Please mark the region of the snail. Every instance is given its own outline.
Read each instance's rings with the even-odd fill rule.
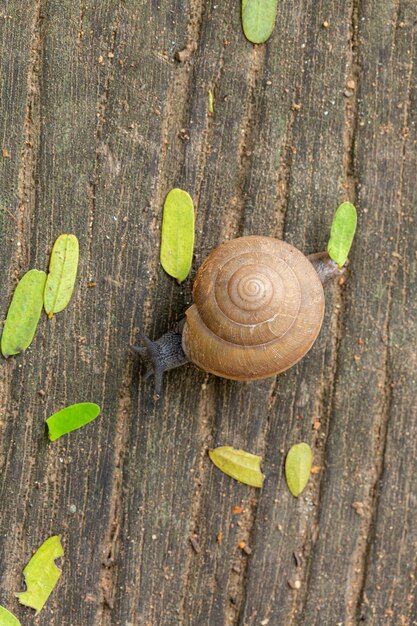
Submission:
[[[307,256],[291,245],[275,238],[260,236],[247,236],[224,242],[212,251],[197,272],[193,288],[193,303],[186,311],[185,318],[173,329],[155,341],[150,340],[141,330],[138,337],[143,345],[130,347],[147,361],[148,367],[145,378],[155,375],[155,399],[160,397],[164,372],[189,362],[208,372],[224,378],[245,381],[266,378],[283,372],[299,361],[311,348],[319,333],[323,321],[325,301],[323,287],[329,280],[342,274],[345,268],[340,268],[324,251]]]

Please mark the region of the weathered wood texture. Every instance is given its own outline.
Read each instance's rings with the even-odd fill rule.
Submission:
[[[53,240],[64,231],[78,234],[82,257],[75,295],[69,308],[49,321],[43,317],[31,349],[0,364],[0,602],[18,615],[23,624],[74,626],[290,626],[417,625],[416,574],[417,523],[416,304],[417,258],[416,0],[280,0],[276,28],[268,44],[253,47],[242,35],[238,2],[221,3],[214,0],[100,0],[8,0],[0,7],[0,134],[1,314],[4,318],[17,279],[30,267],[46,269]],[[310,353],[293,369],[275,379],[245,384],[218,379],[188,366],[167,375],[162,401],[153,403],[151,384],[141,381],[142,368],[128,351],[138,326],[156,337],[182,316],[191,299],[192,277],[180,287],[161,270],[158,257],[162,200],[173,185],[188,189],[195,201],[197,222],[194,273],[208,252],[225,239],[254,232],[283,238],[307,253],[324,248],[333,212],[344,198],[357,203],[360,225],[346,282],[328,289],[324,328]],[[39,618],[18,604],[13,594],[23,588],[22,570],[36,547],[52,533],[60,533],[65,550],[60,581]],[[230,444],[262,455],[266,481],[260,492],[225,477],[209,463],[207,448]],[[49,445],[43,419],[63,405],[89,400],[101,405],[103,415],[84,429]],[[309,441],[319,470],[298,500],[289,495],[283,475],[283,461],[290,444]],[[181,64],[173,56],[188,45],[190,58]],[[208,89],[215,95],[214,116],[208,112]],[[242,540],[252,549],[249,555],[237,548]],[[189,538],[196,537],[201,550],[195,553]]]

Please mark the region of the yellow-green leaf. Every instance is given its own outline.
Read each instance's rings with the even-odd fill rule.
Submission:
[[[100,408],[96,403],[85,402],[68,406],[55,413],[46,420],[49,433],[49,438],[52,442],[63,435],[73,431],[81,427],[95,419],[100,413]]]
[[[183,282],[188,275],[191,268],[194,244],[194,210],[192,198],[186,191],[178,188],[174,188],[167,195],[164,203],[162,229],[160,258],[162,266],[167,273],[177,279],[179,283]]]
[[[64,553],[59,536],[52,536],[45,541],[38,549],[23,570],[27,591],[16,594],[20,603],[35,609],[38,614],[43,607],[56,584],[61,574],[61,570],[56,567],[54,560],[64,555]]]
[[[208,109],[210,114],[214,114],[214,97],[213,93],[211,89],[209,89],[208,92]]]
[[[288,487],[292,494],[296,497],[304,490],[308,482],[312,465],[312,459],[313,457],[311,447],[306,443],[300,443],[291,447],[287,455],[285,465],[285,473]]]
[[[56,240],[52,250],[44,296],[44,307],[49,318],[61,311],[67,306],[71,298],[73,291],[77,272],[79,256],[79,246],[77,236],[70,234],[62,234]]]
[[[46,273],[34,269],[27,272],[19,282],[14,292],[8,311],[1,339],[1,350],[4,357],[18,354],[28,348],[32,341],[35,333],[42,309],[44,288],[45,289]]]
[[[0,606],[0,626],[21,626],[21,624],[19,620],[11,613],[6,609],[4,607]]]
[[[209,456],[212,462],[224,473],[242,483],[252,486],[260,488],[262,487],[264,477],[260,469],[261,457],[239,449],[235,449],[229,446],[222,446],[209,451]]]
[[[271,35],[275,25],[277,10],[278,0],[242,0],[242,22],[244,34],[249,41],[256,44],[264,43]]]
[[[347,259],[352,244],[356,229],[357,221],[357,213],[354,205],[348,202],[343,202],[338,208],[335,213],[332,224],[330,237],[327,248],[330,258],[338,264],[339,268],[343,266]]]

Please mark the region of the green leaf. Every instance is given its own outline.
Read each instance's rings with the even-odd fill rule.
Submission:
[[[191,268],[194,244],[194,211],[193,202],[189,194],[183,190],[178,188],[174,188],[167,194],[164,205],[162,229],[160,259],[164,270],[171,276],[177,279],[179,283],[183,282],[188,275]]]
[[[213,93],[211,89],[209,89],[208,92],[208,109],[210,114],[214,114],[214,97]]]
[[[0,626],[21,626],[21,624],[19,620],[11,613],[6,609],[4,607],[0,606]]]
[[[79,246],[77,236],[70,234],[62,234],[56,240],[52,250],[44,296],[44,307],[49,318],[61,311],[67,306],[71,298],[74,287],[77,272],[79,255]]]
[[[292,494],[296,497],[303,491],[309,480],[313,457],[311,447],[306,443],[300,443],[291,447],[287,455],[285,465],[285,473],[288,487]]]
[[[249,41],[256,44],[264,43],[271,35],[275,25],[277,10],[278,0],[242,0],[242,21],[244,34]]]
[[[73,431],[94,420],[100,413],[100,408],[96,403],[85,402],[68,406],[50,416],[46,421],[49,433],[49,437],[50,441],[54,441],[63,435]]]
[[[43,294],[45,286],[46,276],[45,272],[33,269],[27,272],[19,282],[14,292],[8,311],[1,339],[1,350],[4,357],[18,354],[28,348],[32,341],[35,333],[42,309],[43,299]]]
[[[330,258],[338,264],[340,269],[346,261],[352,244],[356,229],[357,221],[357,213],[354,205],[348,202],[344,202],[337,209],[332,222],[330,238],[328,243],[327,250]]]
[[[209,456],[212,462],[224,473],[242,483],[252,486],[260,488],[262,487],[264,477],[260,469],[261,457],[242,450],[237,450],[229,446],[222,446],[209,451]]]
[[[56,584],[61,574],[61,570],[56,567],[54,560],[64,555],[64,553],[59,536],[52,536],[41,545],[23,570],[27,591],[16,594],[21,604],[35,609],[38,614],[43,607]]]

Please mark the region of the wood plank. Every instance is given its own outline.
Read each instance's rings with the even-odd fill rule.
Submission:
[[[61,2],[34,3],[26,18],[31,26],[34,13],[36,31],[33,40],[33,64],[31,69],[35,104],[29,123],[37,151],[33,161],[26,159],[29,199],[22,209],[22,244],[27,250],[26,266],[46,269],[53,241],[60,232],[75,232],[80,239],[81,261],[75,296],[67,310],[48,321],[43,316],[32,349],[22,356],[9,360],[5,366],[9,386],[6,392],[7,441],[8,449],[2,479],[7,490],[6,506],[1,519],[4,553],[7,557],[9,580],[8,595],[24,588],[22,570],[36,548],[51,534],[61,534],[66,555],[63,568],[65,574],[41,615],[45,623],[71,623],[92,624],[100,607],[99,596],[102,553],[109,515],[109,485],[114,468],[112,454],[113,446],[102,444],[109,437],[107,417],[117,411],[117,396],[112,405],[105,403],[102,390],[104,343],[95,355],[91,329],[95,316],[87,283],[91,270],[88,253],[91,243],[89,197],[89,179],[94,169],[97,145],[97,113],[108,75],[107,60],[104,69],[98,63],[98,53],[110,50],[113,40],[112,26],[117,6],[115,2],[101,3],[99,10],[93,2]],[[84,400],[95,400],[105,409],[96,426],[82,432],[48,445],[45,435],[44,419],[61,406]],[[27,619],[28,610],[21,607],[15,611],[23,622]]]
[[[164,400],[155,405],[151,384],[141,383],[138,390],[139,364],[129,357],[129,343],[135,340],[135,326],[141,326],[152,335],[160,333],[172,320],[172,311],[178,315],[176,303],[183,300],[183,290],[165,274],[159,264],[160,215],[164,197],[170,188],[183,182],[178,176],[184,144],[179,136],[183,111],[187,104],[188,65],[179,65],[174,59],[174,51],[184,49],[188,40],[187,21],[177,19],[178,8],[175,3],[167,2],[139,9],[136,5],[123,6],[117,38],[118,44],[115,62],[121,61],[109,90],[100,149],[99,175],[95,184],[95,245],[92,251],[92,264],[97,275],[107,280],[96,294],[96,311],[104,309],[106,318],[101,330],[97,325],[97,343],[104,341],[100,335],[104,332],[107,345],[105,390],[108,401],[119,398],[118,427],[114,446],[116,474],[111,493],[111,521],[107,536],[108,561],[102,572],[103,606],[99,624],[176,623],[178,606],[178,581],[172,572],[183,572],[183,547],[188,548],[188,528],[195,478],[188,472],[193,456],[199,457],[198,441],[187,419],[194,398],[187,398],[187,389],[180,386],[178,375],[166,381]],[[188,28],[192,33],[197,26],[190,22]],[[176,488],[175,497],[172,491],[174,475]]]
[[[7,307],[15,284],[16,276],[26,261],[26,253],[24,242],[20,241],[21,232],[27,228],[21,215],[24,206],[28,201],[29,190],[25,176],[25,161],[33,159],[34,147],[27,145],[30,138],[28,129],[33,101],[33,87],[31,83],[32,67],[37,60],[32,57],[31,42],[37,35],[36,13],[31,6],[23,7],[19,2],[10,2],[7,7],[2,7],[0,14],[0,42],[2,54],[2,63],[0,69],[0,144],[0,219],[3,253],[0,259],[1,277],[0,301],[3,312]]]
[[[2,6],[0,12],[0,44],[1,48],[0,91],[0,228],[2,251],[0,258],[0,297],[1,315],[4,320],[17,279],[27,270],[27,247],[25,242],[28,226],[25,216],[28,204],[32,197],[27,180],[29,172],[27,164],[33,161],[35,146],[30,146],[29,118],[32,113],[34,101],[32,78],[35,61],[32,43],[37,37],[37,13],[34,2],[23,4],[17,1]],[[1,604],[12,610],[15,604],[14,593],[16,589],[17,572],[21,572],[22,564],[14,549],[10,550],[10,543],[15,541],[13,535],[20,532],[14,525],[16,509],[16,495],[24,500],[22,495],[18,493],[20,477],[25,470],[20,471],[13,461],[18,455],[22,466],[23,452],[20,448],[23,441],[18,435],[16,424],[21,419],[17,403],[11,406],[10,396],[19,394],[14,388],[18,365],[13,359],[5,364],[4,359],[0,369],[0,468],[1,472],[0,497],[2,508],[0,515],[0,557],[3,564],[0,573],[0,585],[2,592]],[[28,504],[23,500],[19,516]]]
[[[284,477],[284,461],[286,453],[292,444],[306,440],[313,448],[315,465],[323,468],[332,394],[333,375],[337,358],[338,338],[342,300],[339,286],[326,289],[326,316],[320,336],[310,353],[292,370],[278,377],[267,415],[268,425],[265,450],[265,467],[268,476],[256,510],[250,538],[252,550],[245,580],[243,608],[237,623],[244,625],[256,623],[286,624],[311,623],[300,618],[309,587],[308,572],[310,555],[316,539],[322,471],[311,479],[308,489],[296,500],[289,494]],[[283,237],[307,253],[322,249],[326,246],[332,214],[340,200],[346,199],[350,185],[349,172],[346,164],[349,141],[347,126],[348,115],[344,93],[346,81],[352,69],[349,36],[351,21],[349,6],[329,2],[321,4],[319,12],[308,2],[299,12],[300,24],[297,29],[300,34],[296,50],[290,54],[284,44],[283,59],[294,58],[305,67],[294,90],[294,103],[302,106],[296,113],[290,136],[290,153],[286,210],[283,225]],[[278,23],[287,24],[290,33],[296,30],[288,19],[282,18]],[[312,428],[315,417],[320,419],[320,429],[316,431]],[[290,75],[292,70],[286,64],[283,70]],[[322,27],[325,20],[329,22],[329,28]]]
[[[367,557],[383,466],[391,461],[386,455],[386,436],[391,411],[395,414],[395,405],[391,400],[392,366],[389,346],[393,314],[398,313],[400,284],[396,285],[398,261],[395,255],[400,252],[399,232],[404,206],[401,191],[405,175],[402,166],[404,151],[404,115],[399,107],[409,102],[410,57],[407,51],[412,41],[410,31],[401,31],[398,2],[379,3],[370,1],[359,5],[358,60],[360,69],[358,103],[358,126],[355,141],[354,173],[357,180],[359,216],[359,230],[352,254],[351,274],[347,287],[330,430],[326,448],[326,465],[321,488],[319,524],[320,533],[313,552],[309,572],[309,592],[302,616],[303,624],[337,623],[358,624],[370,611],[357,612],[368,567],[372,573],[366,586],[373,589],[374,573],[379,567],[375,560],[375,550]],[[384,602],[375,603],[376,618],[371,624],[393,623],[383,611],[390,606],[391,589],[396,587],[395,579],[390,586],[386,577]],[[381,503],[378,549],[391,530],[388,497],[386,492]],[[411,4],[405,3],[401,9],[411,22]],[[416,465],[412,458],[407,458],[408,475]],[[405,595],[411,582],[403,581]],[[412,614],[405,608],[407,619]],[[405,473],[403,488],[407,485]],[[393,307],[394,296],[398,304]]]
[[[191,561],[184,624],[257,623],[264,619],[279,624],[290,623],[294,593],[287,585],[293,561],[292,551],[299,548],[308,532],[308,520],[314,516],[309,499],[303,511],[306,521],[300,529],[294,522],[300,514],[286,490],[282,477],[282,454],[278,451],[301,438],[314,441],[311,428],[311,419],[323,399],[315,397],[315,387],[325,381],[332,362],[334,348],[328,333],[332,298],[320,341],[307,358],[294,370],[279,378],[276,386],[273,380],[244,385],[232,382],[209,379],[206,385],[211,388],[210,430],[206,445],[234,445],[264,455],[267,480],[261,496],[248,488],[234,483],[206,463],[206,473],[202,475],[200,491],[200,511],[194,525],[203,551]],[[250,88],[246,100],[246,114],[239,123],[244,139],[241,152],[240,188],[226,235],[258,233],[282,236],[306,251],[315,250],[318,238],[312,234],[323,228],[321,215],[318,219],[311,207],[326,206],[328,222],[340,196],[339,180],[343,175],[343,139],[345,120],[343,92],[345,77],[346,51],[342,43],[347,35],[345,13],[336,16],[331,51],[321,15],[317,13],[312,25],[312,6],[309,2],[297,8],[291,3],[280,3],[277,31],[264,49],[254,48],[251,70],[246,79]],[[317,99],[317,93],[324,94],[325,103],[338,95],[339,105],[323,116],[323,125],[317,130],[310,122],[310,111]],[[212,198],[229,191],[228,180],[222,179],[217,191],[211,184],[208,219],[216,223],[228,218],[221,213],[211,216],[221,202],[213,202]],[[333,151],[336,143],[339,157],[324,159],[319,149],[321,133],[325,127]],[[231,112],[223,128],[231,127],[238,118],[236,110]],[[249,557],[237,547],[241,541],[246,541],[253,554]],[[327,3],[322,14],[336,14],[335,4]],[[226,156],[228,178],[233,174],[233,161]],[[235,504],[246,509],[240,516],[232,513]],[[223,142],[223,154],[234,138],[226,134],[227,142]],[[306,32],[314,32],[313,41],[307,42]],[[304,62],[311,63],[310,73],[304,72]],[[221,169],[222,164],[216,151],[216,168]],[[222,532],[222,542],[216,545],[216,534]],[[207,181],[211,180],[209,159],[206,173]],[[284,537],[278,527],[291,529]],[[208,233],[213,233],[213,224],[209,221]],[[292,105],[302,103],[299,112]],[[314,168],[317,178],[308,175]],[[328,231],[321,236],[321,247]],[[323,358],[327,349],[328,362]]]
[[[417,421],[415,396],[416,382],[416,352],[417,320],[416,297],[417,273],[416,236],[416,191],[414,182],[417,163],[416,109],[413,105],[417,94],[416,89],[417,53],[414,17],[416,7],[411,3],[402,3],[396,23],[395,43],[405,89],[393,102],[400,114],[400,136],[402,140],[403,154],[399,163],[401,179],[397,188],[398,231],[394,240],[395,249],[392,264],[391,311],[385,339],[387,352],[386,373],[387,412],[385,430],[380,434],[384,449],[375,496],[376,507],[365,567],[365,579],[359,616],[362,623],[375,625],[386,623],[410,625],[416,623],[416,551],[417,541],[416,514],[416,461]]]

